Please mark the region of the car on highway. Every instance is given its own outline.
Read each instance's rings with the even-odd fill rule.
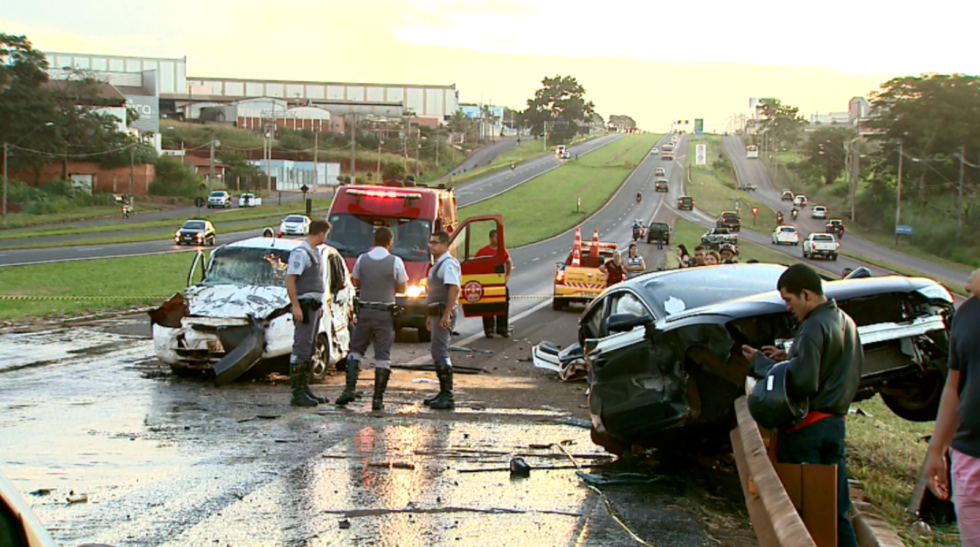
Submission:
[[[589,398],[593,442],[618,455],[636,446],[682,451],[724,449],[735,424],[734,401],[745,394],[749,365],[739,349],[744,344],[756,347],[771,345],[790,350],[798,324],[774,287],[786,266],[771,264],[734,264],[646,273],[608,288],[588,305],[579,320],[578,340],[590,377]],[[824,292],[855,320],[866,355],[857,401],[879,395],[892,412],[906,420],[921,422],[935,420],[945,380],[949,326],[953,311],[953,298],[945,288],[931,279],[888,276],[824,281]]]
[[[789,190],[783,190],[781,196],[781,200],[784,201],[788,201],[793,202],[795,198],[795,196],[793,192]]]
[[[238,207],[242,208],[247,207],[255,207],[261,205],[262,201],[262,198],[254,195],[253,193],[244,193],[239,196],[238,203]]]
[[[659,149],[656,147],[652,148],[652,149],[650,153],[651,155],[655,155],[659,154]]]
[[[658,179],[655,183],[655,192],[669,192],[669,181],[666,179]]]
[[[186,221],[175,233],[173,237],[175,245],[206,245],[213,246],[216,242],[216,233],[213,225],[210,221],[199,219],[191,219]]]
[[[716,226],[720,228],[726,228],[734,232],[739,232],[741,227],[740,222],[740,218],[737,212],[731,211],[723,211],[716,221]]]
[[[787,225],[782,225],[776,227],[771,237],[772,245],[799,245],[800,241],[800,234],[796,227]]]
[[[671,231],[669,223],[663,222],[658,222],[654,221],[649,223],[646,233],[646,243],[652,243],[662,239],[665,245],[670,245],[670,235]]]
[[[280,237],[288,235],[308,235],[311,222],[310,218],[304,215],[288,215],[281,221],[278,233]]]
[[[828,211],[827,207],[821,205],[817,205],[811,208],[811,217],[815,219],[827,219]]]
[[[840,219],[831,219],[826,221],[825,227],[825,231],[829,233],[835,234],[839,239],[843,237],[845,230],[845,226],[844,222]]]
[[[718,249],[722,245],[727,243],[737,246],[738,244],[738,235],[726,228],[721,227],[717,227],[707,231],[702,235],[701,244],[707,246],[712,249]]]
[[[206,260],[203,251],[198,251],[188,274],[186,290],[150,312],[154,349],[157,357],[178,375],[214,375],[219,385],[230,383],[264,360],[270,369],[288,373],[288,357],[292,350],[294,326],[290,300],[285,287],[286,268],[290,252],[301,245],[301,241],[275,238],[253,237],[217,247]],[[353,319],[355,290],[342,257],[333,247],[322,245],[316,249],[323,261],[325,294],[322,303],[323,316],[317,337],[313,379],[319,381],[344,360],[348,354]]]
[[[678,210],[693,210],[695,205],[695,201],[692,197],[688,196],[683,196],[678,199]]]
[[[666,177],[666,171],[664,167],[656,167],[655,170],[654,175],[658,177]],[[654,152],[656,152],[656,149],[654,149]]]
[[[207,207],[210,208],[229,208],[232,204],[232,198],[230,193],[226,191],[212,191],[208,198]]]
[[[742,191],[755,191],[757,190],[757,186],[753,184],[750,183],[740,184],[739,189]]]
[[[795,195],[793,200],[793,204],[801,208],[805,208],[808,202],[807,197],[801,194],[799,195]]]
[[[806,237],[802,243],[802,254],[804,259],[821,258],[825,258],[836,261],[838,257],[840,246],[840,242],[835,239],[834,235],[827,233],[811,233]]]

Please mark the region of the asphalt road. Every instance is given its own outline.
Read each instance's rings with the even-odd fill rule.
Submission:
[[[0,251],[0,267],[8,266],[69,261],[175,252],[188,249],[174,245],[170,239],[166,238],[159,241],[131,243]],[[463,207],[500,194],[560,166],[563,162],[551,154],[522,164],[513,171],[508,169],[479,178],[460,185],[455,189],[459,206]],[[572,156],[586,154],[619,139],[623,135],[611,135],[591,140],[569,148]],[[240,232],[218,233],[217,245],[231,242],[248,237],[261,235],[259,230]],[[109,236],[114,234],[100,234],[100,236]]]
[[[451,177],[463,174],[479,166],[485,166],[491,163],[504,152],[517,146],[517,138],[506,138],[487,146],[479,149],[472,154],[465,160],[451,171],[436,181],[441,181]]]
[[[824,219],[811,219],[813,201],[801,210],[798,218],[794,223],[789,215],[793,205],[780,200],[782,188],[775,188],[760,160],[747,160],[744,144],[738,136],[723,137],[723,143],[729,156],[733,161],[740,182],[755,184],[759,189],[751,194],[760,201],[778,211],[782,210],[787,223],[796,225],[803,235],[813,232],[823,232],[825,224]],[[938,265],[885,248],[846,232],[841,241],[842,250],[850,252],[873,259],[890,262],[896,265],[914,270],[943,283],[962,286],[967,282],[968,274]],[[854,267],[850,264],[864,264],[841,255],[835,265],[839,271],[845,267]],[[829,211],[829,218],[844,218],[844,211]],[[743,229],[739,237],[757,242],[749,236],[752,232]],[[770,244],[769,235],[762,235],[762,244]],[[798,248],[794,248],[797,257],[802,258]],[[872,268],[872,271],[886,271],[880,268]]]

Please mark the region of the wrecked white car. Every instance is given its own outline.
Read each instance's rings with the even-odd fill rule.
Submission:
[[[190,268],[185,295],[178,294],[150,313],[155,353],[161,361],[168,364],[176,374],[214,373],[218,385],[228,384],[263,361],[288,371],[288,357],[291,352],[294,330],[290,304],[285,286],[285,274],[290,252],[302,241],[263,237],[256,237],[224,245],[218,248],[205,260],[203,252],[198,251]],[[354,316],[354,288],[342,258],[333,247],[323,245],[317,248],[323,258],[326,292],[313,369],[313,380],[322,380],[331,369],[341,368],[348,354]]]

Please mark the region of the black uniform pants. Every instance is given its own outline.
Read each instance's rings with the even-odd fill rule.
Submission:
[[[777,461],[781,463],[794,464],[814,464],[837,465],[838,481],[837,503],[838,547],[858,547],[856,535],[848,512],[851,506],[847,478],[847,466],[845,454],[845,437],[846,431],[844,417],[834,415],[790,433],[779,431],[776,438]]]
[[[509,311],[509,286],[506,290],[505,310],[503,315],[491,316],[482,316],[484,333],[489,335],[495,333],[499,335],[505,336],[509,335],[508,321]]]

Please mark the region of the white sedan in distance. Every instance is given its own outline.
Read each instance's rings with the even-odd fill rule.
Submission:
[[[771,237],[772,245],[781,245],[785,244],[790,245],[799,245],[800,239],[800,234],[796,227],[792,226],[784,225],[776,228]]]
[[[289,215],[283,219],[280,225],[278,233],[280,237],[286,235],[308,235],[311,223],[311,219],[304,215]]]
[[[826,206],[818,205],[812,208],[811,213],[812,218],[817,219],[826,219],[828,214],[828,210]]]

